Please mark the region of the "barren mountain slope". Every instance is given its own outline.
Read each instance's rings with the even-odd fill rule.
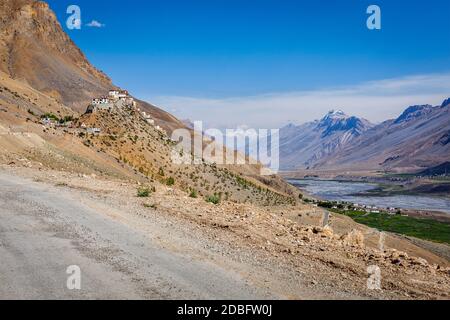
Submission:
[[[92,66],[81,51],[63,30],[54,13],[45,2],[30,0],[0,0],[0,70],[12,78],[26,83],[35,89],[52,97],[79,113],[84,112],[87,105],[93,97],[105,95],[109,89],[115,88],[109,77],[99,70]],[[183,127],[182,123],[166,112],[146,102],[138,101],[139,107],[149,113],[158,121],[161,126],[170,132],[173,128]]]
[[[2,31],[3,68],[0,72],[0,156],[1,170],[15,176],[28,175],[33,182],[11,183],[15,178],[3,178],[3,201],[11,207],[5,206],[1,228],[15,231],[7,234],[8,244],[20,249],[13,252],[5,269],[13,289],[16,283],[17,259],[24,256],[22,250],[34,252],[36,245],[30,238],[50,239],[42,253],[53,258],[44,261],[59,264],[51,253],[83,253],[92,259],[98,257],[108,266],[119,268],[127,274],[124,279],[136,275],[148,276],[146,259],[129,273],[127,259],[114,260],[115,252],[122,252],[126,257],[136,249],[139,257],[148,257],[148,246],[153,240],[172,250],[183,252],[192,236],[199,234],[198,242],[191,251],[196,259],[205,261],[205,253],[226,269],[231,268],[230,259],[224,260],[221,256],[230,256],[244,268],[235,268],[265,288],[270,280],[271,290],[294,293],[291,297],[311,298],[315,296],[301,294],[305,284],[311,286],[316,297],[419,298],[435,298],[448,299],[449,277],[446,260],[397,237],[389,238],[387,251],[377,250],[376,238],[368,234],[366,243],[360,233],[349,230],[362,228],[352,221],[333,216],[331,228],[320,228],[323,211],[299,201],[299,192],[276,176],[259,177],[258,166],[236,166],[222,167],[203,161],[197,165],[176,165],[171,161],[173,143],[161,130],[145,121],[140,111],[150,108],[153,117],[169,130],[176,127],[178,119],[150,105],[138,104],[137,108],[126,108],[83,115],[73,109],[84,111],[87,106],[73,93],[86,85],[109,90],[110,81],[90,66],[82,63],[73,43],[65,37],[53,14],[45,4],[29,1],[1,1],[2,22],[8,29],[20,20],[35,26],[41,33],[23,34],[11,27],[10,34]],[[367,265],[379,265],[383,273],[383,291],[367,290]],[[45,126],[39,122],[47,112],[58,118],[74,117],[73,127]],[[27,221],[44,223],[44,228],[33,228],[24,241],[20,236],[23,217],[15,213],[24,211],[28,213]],[[25,266],[46,277],[38,279],[46,284],[47,269],[42,267],[42,256],[30,261]],[[75,222],[72,227],[87,232],[76,235],[66,228],[68,224],[56,225],[60,218]],[[69,201],[71,209],[66,211],[58,191],[78,197]],[[90,128],[100,128],[100,134],[89,134],[76,125],[83,123]],[[135,230],[142,233],[146,243],[129,241]],[[202,274],[182,269],[176,272],[182,278]],[[213,195],[222,199],[217,206],[204,200]],[[87,90],[80,93],[80,99],[91,99],[95,93]],[[77,210],[77,202],[89,203],[90,210]],[[62,246],[54,237],[62,236],[71,241]],[[137,191],[147,188],[149,197],[137,197]],[[150,229],[159,223],[164,229],[156,234]],[[172,279],[164,278],[172,288],[180,289]],[[123,230],[124,226],[131,227],[133,232],[114,232],[110,230]],[[69,49],[69,58],[58,56]],[[92,213],[87,221],[82,218],[88,211]],[[24,69],[23,65],[43,70]],[[345,127],[330,125],[338,131]],[[58,40],[55,44],[50,43],[53,36]],[[48,29],[47,22],[57,29]],[[133,277],[133,283],[143,277]],[[40,263],[38,268],[34,268],[36,261]],[[392,247],[409,253],[398,252]],[[373,233],[365,227],[364,232]],[[258,271],[264,269],[263,277]],[[108,229],[112,224],[116,229]]]
[[[2,29],[0,33],[1,46],[0,95],[0,124],[7,132],[3,152],[5,159],[15,157],[8,153],[12,150],[19,155],[38,160],[47,166],[81,172],[92,172],[136,178],[146,182],[150,175],[161,176],[159,171],[172,166],[170,157],[172,151],[167,145],[169,140],[142,119],[138,110],[148,112],[160,127],[168,131],[185,126],[173,116],[148,103],[137,100],[137,108],[131,114],[123,115],[121,121],[115,121],[111,114],[100,114],[93,119],[82,118],[93,127],[101,127],[106,132],[119,129],[121,136],[132,137],[140,136],[154,151],[142,155],[143,149],[131,148],[126,144],[117,149],[112,142],[110,147],[103,146],[98,149],[89,145],[87,137],[78,137],[72,130],[48,128],[43,128],[39,119],[48,113],[61,119],[65,117],[79,118],[93,97],[106,93],[112,86],[110,79],[91,65],[82,53],[64,32],[54,14],[46,3],[33,1],[0,0]],[[192,173],[180,187],[190,186],[197,189],[200,195],[219,193],[224,197],[231,197],[232,189],[245,201],[251,197],[250,190],[261,193],[269,187],[272,191],[279,190],[282,198],[292,201],[291,196],[299,193],[277,177],[260,178],[255,166],[231,167],[227,169],[223,168],[230,176],[220,178],[225,182],[242,184],[239,186],[230,186],[218,191],[222,185],[213,179],[197,186],[196,182],[199,178]],[[36,135],[42,143],[33,147],[27,142],[28,134]],[[126,153],[128,158],[140,161],[124,163],[116,160],[119,152]],[[154,135],[142,136],[144,131],[151,131]],[[176,187],[182,181],[174,176]],[[145,171],[152,174],[143,174],[144,167],[150,167]],[[202,172],[208,178],[214,174]],[[95,142],[98,137],[93,137],[90,142]],[[184,171],[179,168],[168,171]],[[138,121],[131,125],[129,121]],[[185,176],[189,170],[185,168]],[[246,190],[237,192],[241,188]]]
[[[148,177],[152,182],[157,181],[177,187],[188,192],[196,191],[199,196],[205,197],[212,195],[216,195],[225,200],[266,204],[287,203],[295,203],[293,196],[297,194],[296,190],[287,187],[285,182],[278,184],[276,177],[268,177],[261,182],[256,178],[256,170],[252,170],[250,166],[222,166],[209,163],[205,161],[197,165],[185,164],[177,164],[172,161],[174,143],[156,128],[145,121],[139,112],[132,108],[120,109],[109,111],[101,111],[96,113],[83,115],[79,121],[90,127],[96,127],[101,129],[102,135],[82,136],[84,144],[112,156],[116,161],[137,171],[144,177]],[[254,177],[251,177],[253,171],[255,171]]]
[[[222,198],[240,202],[250,202],[266,204],[295,202],[294,196],[297,200],[298,191],[276,176],[266,177],[259,177],[258,166],[236,166],[220,167],[204,162],[198,165],[177,165],[172,162],[173,143],[167,136],[145,121],[137,109],[117,110],[84,115],[78,120],[73,111],[49,97],[22,83],[0,74],[0,126],[1,130],[0,149],[0,162],[7,163],[20,160],[36,162],[42,166],[65,171],[137,180],[150,185],[155,182],[166,184],[173,180],[173,187],[182,189],[189,193],[195,190],[200,198],[216,194]],[[74,115],[76,123],[102,129],[102,135],[79,134],[83,131],[72,128],[53,128],[40,125],[40,116],[45,113],[51,113],[60,118]]]
[[[28,83],[37,90],[52,96],[58,100],[80,111],[84,108],[86,104],[93,96],[101,94],[112,87],[111,80],[104,74],[92,66],[83,54],[74,44],[62,29],[55,15],[44,2],[32,1],[1,0],[0,44],[0,69],[14,79],[19,79]]]

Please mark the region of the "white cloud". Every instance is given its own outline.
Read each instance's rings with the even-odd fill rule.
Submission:
[[[101,28],[105,27],[105,24],[103,24],[96,20],[92,20],[92,21],[86,24],[86,26],[90,27]]]
[[[167,109],[177,110],[175,115],[183,119],[188,118],[193,121],[201,120],[210,127],[225,128],[232,128],[244,125],[256,128],[277,128],[289,122],[301,123],[321,118],[327,112],[332,109],[342,109],[348,114],[363,117],[375,122],[397,117],[408,106],[418,104],[429,104],[438,105],[446,98],[450,97],[450,73],[412,76],[368,82],[353,86],[330,88],[319,90],[282,93],[276,93],[254,96],[219,99],[192,97],[164,96],[153,98],[152,102],[162,106]]]

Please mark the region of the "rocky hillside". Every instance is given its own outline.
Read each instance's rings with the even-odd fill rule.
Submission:
[[[202,159],[198,165],[176,165],[172,160],[174,143],[159,126],[169,131],[183,124],[169,114],[141,101],[131,107],[103,109],[84,115],[88,101],[112,87],[111,81],[102,73],[94,68],[67,36],[46,4],[29,0],[0,0],[1,39],[0,100],[0,170],[17,175],[26,174],[36,183],[46,182],[44,189],[59,188],[72,195],[78,193],[81,201],[91,201],[100,214],[121,223],[128,223],[133,234],[140,226],[143,233],[177,252],[185,252],[195,229],[214,241],[199,241],[201,247],[214,251],[222,266],[224,252],[232,256],[240,274],[247,272],[240,267],[250,257],[256,257],[257,263],[278,276],[295,275],[281,284],[310,284],[318,293],[335,298],[344,297],[336,294],[336,289],[350,296],[377,298],[448,298],[449,279],[446,259],[406,240],[387,235],[386,250],[379,249],[379,234],[340,215],[330,215],[329,226],[322,228],[324,220],[323,210],[300,201],[299,191],[276,176],[260,177],[258,165],[219,166]],[[305,125],[309,133],[300,137],[301,129],[291,125],[286,132],[298,134],[285,142],[294,144],[300,139],[297,152],[302,148],[314,151],[318,159],[344,148],[374,129],[371,124],[364,120],[346,116],[341,112],[331,112],[324,119]],[[98,246],[96,237],[80,242],[70,231],[65,239],[69,248],[75,247],[86,250],[92,242],[105,260],[117,267],[117,251]],[[379,265],[383,273],[383,291],[368,291],[367,286],[367,265]],[[174,237],[174,219],[193,229],[182,230],[183,247],[173,247],[171,241]],[[146,227],[155,224],[156,219],[162,220],[167,229],[159,236]],[[54,222],[61,220],[52,215],[51,205],[39,211],[39,218],[45,216]],[[106,230],[106,219],[95,217],[100,230]],[[229,243],[233,251],[217,250],[218,246]],[[435,140],[446,146],[448,136],[442,135]],[[156,123],[152,124],[143,116],[142,111],[148,112]],[[54,233],[54,228],[40,228],[36,232]],[[203,251],[187,249],[203,260]],[[76,230],[91,230],[81,223]],[[426,117],[438,116],[434,108]],[[260,275],[252,267],[248,274]],[[315,158],[306,158],[303,162],[315,162]],[[149,251],[139,244],[139,252]],[[260,284],[266,288],[268,276]],[[398,126],[416,121],[409,119]],[[310,142],[310,137],[319,147]]]
[[[137,107],[109,110],[100,110],[96,112],[79,116],[71,109],[59,103],[55,99],[37,91],[24,83],[11,79],[0,71],[0,163],[22,164],[29,166],[54,169],[59,171],[101,176],[136,181],[149,188],[165,185],[183,191],[187,195],[200,198],[212,197],[222,201],[267,205],[274,204],[295,204],[298,199],[298,191],[276,176],[263,177],[259,175],[260,165],[225,166],[221,167],[203,161],[197,165],[177,165],[172,160],[174,144],[159,126],[147,122]],[[42,116],[60,119],[69,118],[73,119],[71,126],[43,125]],[[99,128],[100,134],[91,134],[84,128]]]
[[[298,191],[276,176],[266,177],[259,176],[259,166],[231,166],[219,168],[204,162],[195,166],[175,166],[172,161],[173,144],[166,134],[175,128],[186,127],[178,119],[151,104],[135,99],[137,103],[133,108],[100,112],[84,115],[85,110],[93,98],[107,93],[113,86],[109,78],[90,64],[82,53],[64,32],[51,9],[45,3],[36,1],[0,0],[1,12],[0,51],[1,55],[0,74],[0,126],[2,133],[0,144],[0,161],[8,163],[23,161],[58,170],[108,176],[136,180],[149,185],[153,183],[167,184],[199,197],[215,197],[221,200],[267,204],[280,203],[293,203],[298,197]],[[142,116],[144,110],[156,122],[150,125]],[[95,135],[86,131],[87,127],[101,129],[101,134]],[[58,122],[70,119],[70,125],[59,126]],[[44,118],[55,120],[50,124],[42,122]]]
[[[349,144],[356,138],[360,136],[366,131],[374,126],[368,121],[354,116],[347,116],[343,111],[330,111],[323,119],[297,126],[292,124],[282,128],[280,131],[280,146],[281,168],[290,170],[301,168],[308,168],[313,166],[323,158],[334,154],[338,152],[344,147]]]
[[[12,78],[24,81],[37,90],[49,95],[78,111],[82,110],[91,97],[102,93],[112,87],[111,80],[103,73],[91,65],[83,54],[75,45],[63,30],[56,17],[45,2],[28,0],[0,0],[0,69]]]
[[[32,0],[0,0],[0,71],[4,73],[11,78],[19,81],[56,100],[56,102],[67,106],[77,113],[83,113],[92,98],[106,94],[110,88],[115,88],[110,78],[101,71],[92,66],[85,56],[64,31],[53,12],[45,2]],[[160,109],[146,102],[138,101],[139,107],[151,114],[163,128],[169,131],[184,125],[174,117]]]
[[[78,122],[90,127],[95,127],[101,130],[101,135],[78,134],[85,146],[111,157],[124,168],[132,169],[140,177],[141,181],[152,184],[157,183],[168,185],[184,191],[192,196],[203,197],[215,196],[223,200],[241,203],[249,202],[270,205],[285,203],[295,203],[294,193],[289,194],[289,188],[283,189],[284,183],[277,184],[277,177],[269,177],[266,181],[257,176],[256,169],[249,166],[238,168],[234,166],[220,166],[204,160],[199,165],[183,164],[175,164],[172,160],[174,142],[158,129],[147,122],[135,108],[117,108],[111,111],[100,111],[82,116]]]

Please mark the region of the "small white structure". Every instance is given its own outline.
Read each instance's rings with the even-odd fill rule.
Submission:
[[[122,102],[122,106],[127,106],[134,107],[137,105],[136,104],[133,98],[129,96],[129,95],[128,91],[124,90],[110,90],[109,93],[109,99],[113,102]]]
[[[145,111],[143,112],[142,113],[143,118],[147,121],[146,122],[152,125],[156,124],[155,123],[155,122],[151,117],[151,115],[147,114]]]
[[[120,91],[118,95],[119,100],[120,99],[124,99],[128,97],[128,91]]]
[[[99,98],[95,98],[92,100],[92,104],[95,105],[107,104],[111,102],[110,101],[106,96],[103,96]]]
[[[110,90],[109,93],[109,97],[113,98],[114,99],[118,99],[118,98],[120,91],[116,90]]]
[[[87,133],[92,134],[100,134],[101,130],[100,128],[88,128],[86,129]]]
[[[120,100],[124,102],[126,106],[134,106],[132,107],[136,106],[133,104],[135,103],[133,98],[129,97],[125,97],[123,98],[119,98]]]
[[[162,133],[162,134],[167,135],[166,131],[161,127],[158,125],[154,128],[157,130]]]
[[[114,89],[109,91],[108,96],[104,96],[97,98],[92,99],[92,103],[88,107],[85,113],[94,113],[100,110],[112,111],[115,108],[122,108],[129,107],[136,108],[136,103],[133,98],[129,96],[128,91],[124,90],[116,90]]]
[[[56,123],[57,122],[53,120],[47,117],[48,118],[43,118],[41,121],[42,124],[46,127],[53,127],[51,128],[55,127]]]
[[[115,100],[128,98],[128,91],[124,90],[110,90],[109,93],[109,97]]]

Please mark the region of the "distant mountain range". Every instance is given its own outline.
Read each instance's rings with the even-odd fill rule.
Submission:
[[[105,94],[112,88],[116,88],[108,76],[91,65],[84,55],[63,30],[55,15],[46,3],[32,0],[0,0],[0,106],[2,111],[0,119],[6,125],[19,125],[47,113],[77,117],[85,111],[86,107],[93,97]],[[341,111],[331,111],[320,120],[300,125],[289,125],[281,129],[280,136],[281,169],[359,169],[405,171],[422,171],[450,160],[450,98],[440,106],[422,105],[408,107],[398,118],[375,125],[364,119],[347,115]],[[150,114],[157,124],[170,133],[175,128],[192,126],[189,122],[183,123],[168,113],[150,104],[138,100],[137,108]]]
[[[362,119],[352,116],[348,116],[342,111],[331,111],[322,119],[296,126],[292,124],[282,128],[280,131],[280,152],[282,169],[308,168],[315,165],[319,161],[331,155],[335,154],[345,146],[368,130],[374,127],[368,120]]]
[[[308,169],[339,169],[351,171],[356,170],[378,170],[398,172],[417,172],[443,163],[450,160],[450,99],[446,99],[440,106],[422,105],[409,106],[397,119],[388,120],[378,125],[371,124],[368,120],[346,115],[343,111],[331,111],[323,119],[297,126],[291,124],[282,128],[280,132],[280,147],[281,167],[285,170]]]

